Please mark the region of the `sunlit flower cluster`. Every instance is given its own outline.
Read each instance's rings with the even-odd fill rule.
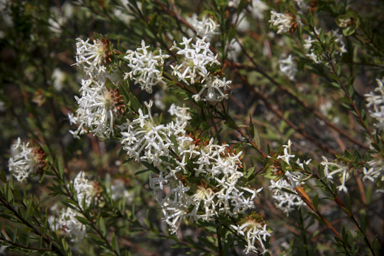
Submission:
[[[205,37],[207,41],[210,41],[218,32],[219,25],[211,18],[209,17],[203,16],[201,22],[198,18],[197,14],[193,14],[191,17],[187,17],[186,19],[195,30],[198,37],[204,38]]]
[[[278,29],[277,34],[280,34],[285,33],[290,31],[294,24],[294,23],[299,24],[300,24],[300,21],[295,18],[293,14],[289,13],[278,13],[275,11],[271,11],[271,18],[269,21],[270,24],[274,26],[277,26]]]
[[[71,208],[68,207],[62,211],[56,227],[61,229],[75,242],[80,241],[86,237],[86,226],[79,221],[76,217],[77,216],[81,217],[82,215],[76,211]]]
[[[36,173],[38,169],[44,167],[45,163],[44,157],[45,155],[42,150],[40,150],[34,147],[30,147],[28,143],[22,143],[19,137],[16,142],[11,147],[11,152],[12,156],[9,160],[8,167],[9,165],[9,170],[16,179],[20,182],[24,181],[28,177]]]
[[[206,38],[205,37],[196,39],[196,43],[191,44],[192,38],[188,39],[184,37],[183,42],[179,45],[184,45],[184,49],[179,48],[175,43],[171,49],[178,49],[177,54],[184,56],[180,64],[175,66],[170,66],[173,70],[172,75],[174,75],[180,80],[189,85],[197,82],[201,82],[201,88],[198,93],[192,96],[194,100],[199,101],[218,102],[228,98],[228,95],[224,93],[228,88],[231,83],[230,79],[227,82],[226,78],[221,79],[209,73],[206,67],[221,63],[217,59],[217,58],[209,48],[211,43],[205,42]]]
[[[172,233],[176,232],[183,220],[187,218],[196,220],[200,218],[209,221],[220,214],[234,216],[254,207],[253,201],[261,189],[256,190],[238,185],[238,180],[244,175],[239,169],[241,164],[240,157],[242,152],[236,153],[230,150],[228,146],[215,144],[213,139],[206,141],[197,140],[193,135],[186,132],[185,128],[191,118],[187,108],[172,105],[169,110],[170,114],[174,116],[176,120],[164,125],[158,123],[151,113],[152,102],[145,104],[147,108],[147,115],[139,108],[137,117],[120,126],[122,138],[123,149],[127,151],[128,155],[138,161],[144,161],[154,165],[159,171],[156,176],[150,175],[150,186],[154,191],[161,206],[164,217],[169,226]],[[189,195],[185,193],[192,188],[181,177],[189,172],[203,180],[196,191]],[[174,165],[163,161],[164,157],[168,158],[173,157]],[[202,207],[204,213],[199,213]]]
[[[125,106],[121,97],[117,89],[107,88],[105,83],[108,77],[112,83],[117,84],[119,80],[115,76],[116,70],[112,70],[110,75],[106,70],[106,63],[110,62],[109,41],[105,39],[99,40],[95,40],[93,44],[89,43],[89,38],[86,42],[78,38],[77,47],[76,65],[81,68],[86,73],[87,79],[81,81],[81,87],[80,89],[81,97],[75,96],[75,100],[79,106],[75,115],[70,112],[69,117],[70,123],[78,125],[77,131],[70,131],[76,139],[81,135],[89,131],[100,137],[107,138],[114,134],[114,124],[115,120],[120,118]]]
[[[229,84],[233,82],[229,80],[227,81],[224,77],[222,81],[219,77],[208,76],[202,84],[202,89],[198,92],[199,93],[192,96],[192,97],[195,101],[199,101],[218,102],[223,100],[224,99],[228,99],[228,94],[224,94],[223,91],[225,91],[229,88]]]
[[[348,191],[347,186],[346,188],[345,183],[350,177],[352,169],[347,165],[341,162],[333,161],[334,162],[329,162],[326,157],[322,156],[323,160],[320,164],[324,166],[324,174],[328,181],[333,182],[335,176],[336,177],[340,179],[341,185],[337,187],[340,191],[343,191],[347,193]]]
[[[304,202],[295,190],[295,187],[301,186],[305,183],[304,180],[305,178],[302,172],[298,171],[285,171],[284,174],[280,173],[277,169],[271,170],[276,173],[278,179],[272,180],[271,179],[269,188],[273,195],[272,197],[277,208],[281,209],[288,216],[290,212],[296,209],[301,206]],[[287,145],[283,145],[284,149],[284,154],[277,157],[277,159],[281,159],[288,164],[291,165],[291,158],[296,157],[291,152],[291,148],[292,144],[289,139]],[[310,160],[306,161],[301,164],[299,159],[295,162],[302,168],[304,168],[304,164],[308,165],[312,161]]]
[[[119,128],[121,129],[123,150],[126,150],[128,155],[138,161],[145,161],[154,165],[154,166],[158,166],[162,161],[160,157],[165,156],[169,156],[169,148],[174,146],[170,137],[184,131],[183,124],[181,127],[173,122],[167,125],[159,124],[154,119],[151,113],[152,101],[149,102],[145,104],[147,108],[147,114],[144,114],[142,109],[138,109],[138,118],[131,120],[127,119],[126,123],[122,124]]]
[[[179,48],[175,43],[171,50],[175,49],[179,51],[177,51],[177,55],[183,55],[182,63],[175,66],[170,66],[173,70],[172,75],[175,75],[180,80],[188,84],[193,84],[197,81],[200,81],[208,75],[207,66],[211,66],[215,64],[219,65],[220,63],[217,58],[209,48],[211,43],[205,41],[205,38],[196,38],[196,43],[191,43],[192,38],[188,39],[183,36],[183,42],[179,44],[185,47],[183,49]]]
[[[161,68],[164,63],[164,59],[168,58],[170,55],[163,54],[160,49],[158,54],[148,51],[149,46],[146,46],[144,40],[142,40],[141,45],[136,51],[128,50],[124,59],[127,59],[129,62],[128,66],[132,70],[128,73],[126,73],[125,78],[129,77],[141,86],[141,89],[146,91],[151,94],[153,90],[152,87],[159,84],[164,85],[165,83],[163,79]]]
[[[267,240],[267,237],[271,236],[271,233],[267,229],[267,225],[263,221],[255,220],[252,216],[247,218],[245,222],[237,225],[231,225],[232,228],[236,230],[238,235],[244,236],[247,242],[246,248],[244,250],[247,255],[250,252],[260,253],[264,254],[268,252],[264,244]],[[260,243],[262,251],[257,248],[255,244],[257,241]]]
[[[73,182],[73,185],[77,195],[77,199],[78,199],[80,205],[82,205],[83,199],[88,207],[99,191],[99,186],[97,182],[94,182],[87,179],[84,172],[79,172],[79,173],[76,177]]]
[[[384,126],[384,88],[383,83],[380,79],[376,79],[378,86],[377,88],[376,88],[368,94],[364,95],[366,99],[367,104],[366,105],[370,110],[371,117],[376,121],[374,125],[380,130],[383,130]],[[378,91],[378,94],[374,93]]]

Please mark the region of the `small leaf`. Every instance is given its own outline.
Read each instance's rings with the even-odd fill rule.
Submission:
[[[99,222],[99,226],[101,233],[103,236],[104,237],[105,237],[107,233],[104,221],[105,220],[101,217],[100,216]]]
[[[318,204],[319,198],[317,193],[313,198],[312,202],[313,200],[313,204],[316,210],[318,210]]]

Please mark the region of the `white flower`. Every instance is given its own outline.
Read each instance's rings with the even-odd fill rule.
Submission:
[[[321,62],[318,57],[314,52],[313,49],[312,49],[310,54],[306,54],[307,57],[313,60],[316,64],[321,63]]]
[[[136,161],[142,160],[151,163],[155,166],[158,166],[162,161],[159,156],[169,156],[169,147],[173,146],[170,136],[175,133],[169,126],[165,126],[161,124],[156,124],[153,120],[151,113],[152,101],[150,103],[146,105],[148,112],[145,116],[141,108],[138,111],[139,116],[131,121],[129,119],[124,125],[120,126],[122,137],[122,141],[123,149],[126,150],[129,157],[135,158]],[[179,129],[179,127],[173,126],[174,129]]]
[[[200,78],[205,78],[208,74],[206,66],[211,66],[214,64],[221,64],[217,59],[217,54],[216,57],[210,49],[209,50],[210,43],[205,41],[205,38],[196,38],[196,43],[191,45],[192,38],[188,39],[183,36],[183,42],[179,44],[184,46],[184,49],[177,47],[175,41],[173,47],[170,49],[178,49],[177,54],[184,57],[181,64],[174,66],[170,65],[173,70],[172,75],[177,76],[179,80],[181,80],[187,84],[194,84],[196,80],[200,80]]]
[[[312,43],[316,41],[317,40],[313,40],[312,41],[311,36],[308,36],[310,37],[304,40],[305,42],[304,47],[307,51],[312,47]]]
[[[158,84],[165,85],[160,68],[164,63],[164,59],[168,58],[170,55],[162,54],[160,49],[158,56],[153,52],[148,51],[149,46],[146,46],[143,39],[141,43],[141,49],[140,47],[135,51],[128,50],[124,59],[130,60],[128,65],[132,72],[126,73],[125,78],[129,77],[141,86],[141,89],[147,91],[148,93],[152,93],[152,87]]]
[[[218,34],[218,28],[219,26],[212,18],[204,16],[201,21],[198,20],[198,16],[194,13],[191,17],[187,17],[186,20],[195,30],[197,35],[202,38],[206,37],[205,38],[209,41],[214,37],[214,35]]]
[[[364,174],[363,181],[366,181],[367,179],[373,182],[381,177],[380,181],[384,181],[384,158],[382,154],[380,153],[375,153],[370,155],[374,158],[372,160],[368,162],[368,164],[371,168],[370,167],[368,171],[366,167],[363,168]]]
[[[291,158],[295,157],[295,155],[291,155],[291,149],[292,143],[289,139],[287,145],[283,145],[284,151],[284,155],[278,156],[277,159],[282,159],[287,163],[289,164],[290,158]]]
[[[76,50],[76,65],[80,67],[89,75],[93,75],[98,74],[100,70],[104,65],[106,61],[105,57],[106,57],[109,50],[109,41],[105,39],[100,40],[98,39],[93,41],[93,43],[89,43],[89,38],[85,41],[77,37]]]
[[[78,201],[81,206],[84,199],[86,205],[89,206],[99,190],[98,189],[98,183],[96,182],[92,182],[85,178],[85,173],[81,171],[76,177],[73,182],[73,185],[76,192]]]
[[[326,157],[322,156],[323,160],[321,163],[325,168],[324,169],[325,176],[329,181],[333,182],[333,178],[337,175],[340,179],[341,185],[337,187],[340,191],[342,190],[347,193],[348,191],[347,186],[346,188],[345,183],[349,178],[351,174],[351,171],[349,167],[343,163],[333,162],[329,162]]]
[[[114,135],[114,121],[120,118],[125,106],[123,103],[122,96],[118,93],[117,89],[106,89],[105,85],[91,80],[82,80],[81,98],[75,96],[75,98],[79,107],[76,112],[76,117],[69,113],[69,118],[71,123],[79,125],[78,129],[75,131],[70,131],[75,138],[79,138],[79,135],[87,133],[87,128],[96,135],[105,138],[109,138],[111,134]]]
[[[276,207],[280,209],[289,216],[289,213],[294,210],[301,207],[300,206],[304,203],[300,196],[298,196],[296,191],[294,189],[295,186],[291,185],[284,177],[275,182],[276,181],[270,180],[271,185],[269,187],[273,194],[272,198],[274,199],[274,204],[275,202]],[[292,192],[290,193],[282,190],[282,189],[289,190]]]
[[[305,11],[309,9],[311,7],[303,0],[294,0],[297,4],[299,8],[301,11]]]
[[[126,200],[129,202],[130,202],[134,199],[133,198],[127,189],[125,183],[123,179],[115,179],[111,185],[111,192],[112,196],[111,196],[113,200],[125,199]]]
[[[299,20],[289,13],[278,13],[274,11],[271,11],[271,18],[269,21],[273,26],[277,26],[278,27],[278,31],[277,34],[281,34],[284,33],[289,32],[291,28],[294,23],[301,24],[300,20]]]
[[[235,226],[236,225],[231,225],[232,228],[236,230],[238,235],[242,235],[246,239],[247,243],[245,250],[244,250],[247,255],[250,252],[260,253],[258,249],[255,245],[256,241],[258,241],[262,247],[262,252],[263,254],[269,251],[265,248],[264,242],[265,242],[267,237],[272,235],[266,230],[267,226],[268,225],[259,222],[250,217],[244,224]]]
[[[241,46],[238,41],[234,38],[234,40],[233,38],[229,44],[227,44],[228,50],[228,58],[236,62],[237,62],[238,56],[241,52],[242,50]]]
[[[9,170],[16,179],[20,182],[24,181],[28,177],[36,173],[38,169],[44,166],[45,162],[44,158],[45,154],[40,150],[36,148],[29,147],[29,143],[26,144],[21,142],[20,138],[18,138],[16,143],[11,146],[11,152],[12,156],[9,160]]]
[[[112,11],[115,17],[122,21],[125,25],[129,25],[132,19],[133,21],[134,17],[130,15],[126,14],[126,13],[123,8],[124,7],[116,6],[116,8],[113,8]]]
[[[289,77],[290,80],[295,80],[294,76],[298,70],[297,71],[297,66],[295,62],[293,60],[295,59],[290,55],[289,54],[288,58],[279,60],[280,71],[282,72]]]
[[[176,124],[181,126],[182,125],[186,122],[187,122],[191,119],[192,119],[189,113],[189,108],[185,107],[186,106],[180,107],[174,104],[172,104],[169,109],[168,111],[171,115],[176,116]]]
[[[250,28],[250,24],[246,17],[246,14],[243,12],[241,12],[238,16],[237,13],[234,14],[232,20],[233,25],[236,21],[237,30],[240,32],[245,32],[249,30]]]
[[[0,112],[5,112],[5,111],[7,108],[6,104],[2,101],[0,101]]]
[[[228,7],[232,7],[237,8],[240,2],[240,0],[230,0],[228,3]]]
[[[81,223],[81,222],[77,220],[76,216],[80,216],[81,217],[82,215],[71,208],[68,207],[68,208],[62,211],[61,216],[58,222],[58,226],[66,232],[72,239],[72,241],[80,241],[86,237],[86,226]]]
[[[379,93],[378,95],[373,92],[363,95],[366,97],[367,105],[368,108],[374,108],[371,110],[369,110],[371,117],[375,119],[376,121],[374,125],[381,131],[384,127],[384,104],[383,106],[384,100],[384,88],[382,80],[376,79],[378,86],[374,91]]]
[[[339,33],[338,29],[336,30],[332,30],[332,35],[333,35],[335,39],[335,43],[336,43],[338,48],[336,52],[339,53],[340,56],[347,52],[346,48],[345,50],[345,45],[343,41],[343,35]]]
[[[65,81],[66,76],[65,72],[64,72],[60,69],[59,68],[55,68],[52,74],[53,85],[56,91],[60,92],[62,90],[64,81]]]
[[[338,19],[339,23],[339,27],[344,28],[350,25],[351,24],[351,20],[350,18],[344,19],[340,18]]]
[[[252,0],[252,5],[250,9],[251,13],[253,17],[253,18],[258,19],[260,20],[264,18],[263,12],[269,9],[267,5],[268,4],[266,4],[260,0]]]
[[[221,90],[222,87],[224,92],[225,91],[229,88],[229,84],[233,83],[231,82],[233,81],[226,81],[226,77],[222,80],[221,81],[218,77],[208,76],[207,75],[206,82],[202,85],[202,89],[199,92],[199,93],[192,96],[192,97],[195,101],[199,101],[218,102],[222,101],[224,99],[228,99],[228,94],[224,94]]]

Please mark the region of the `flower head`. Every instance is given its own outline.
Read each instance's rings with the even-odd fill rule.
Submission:
[[[298,70],[297,71],[297,66],[295,62],[293,60],[295,59],[290,55],[289,54],[288,58],[279,60],[280,71],[289,77],[290,80],[295,80],[294,76]]]
[[[31,175],[35,174],[39,168],[45,167],[45,162],[44,158],[45,154],[42,150],[34,147],[29,147],[29,143],[22,143],[19,137],[16,142],[11,147],[11,152],[12,156],[9,160],[9,170],[18,181],[21,182]]]
[[[177,55],[182,55],[183,59],[181,64],[174,66],[170,66],[173,70],[172,75],[176,75],[178,79],[188,84],[194,84],[196,80],[199,80],[206,77],[208,74],[207,66],[211,66],[214,64],[220,64],[217,58],[209,48],[210,43],[205,41],[205,38],[197,38],[195,44],[191,44],[192,38],[188,39],[184,37],[183,42],[179,44],[185,47],[182,49],[176,46],[176,42],[171,49],[177,49]]]
[[[128,66],[132,71],[126,74],[125,78],[129,77],[141,86],[141,89],[147,91],[148,93],[152,93],[152,87],[159,84],[165,85],[160,68],[164,63],[164,59],[168,58],[170,55],[162,54],[161,50],[159,50],[159,54],[156,54],[147,50],[150,47],[145,45],[145,41],[143,39],[140,47],[135,51],[128,50],[127,55],[123,58],[128,60],[129,62]]]
[[[195,30],[197,35],[202,38],[204,38],[205,37],[209,42],[213,37],[214,35],[218,34],[218,28],[219,26],[212,18],[204,16],[201,21],[198,18],[197,14],[193,14],[191,17],[187,17],[186,19]]]
[[[286,13],[278,13],[275,11],[271,11],[271,18],[269,21],[273,26],[277,26],[278,30],[277,34],[283,34],[281,33],[291,32],[295,31],[296,27],[301,24],[300,20],[293,15],[293,14],[288,12]]]
[[[268,251],[265,247],[264,242],[266,242],[268,236],[271,236],[271,233],[267,229],[267,225],[263,221],[258,218],[255,219],[252,215],[246,218],[246,220],[241,222],[242,224],[235,225],[231,225],[232,228],[236,230],[238,235],[244,236],[247,242],[246,248],[244,250],[247,255],[250,252],[254,252],[258,253],[259,251],[255,244],[257,240],[262,247],[263,252],[260,252],[264,254]]]

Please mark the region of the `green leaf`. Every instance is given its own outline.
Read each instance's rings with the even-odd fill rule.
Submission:
[[[319,198],[317,193],[313,198],[312,201],[314,206],[316,210],[318,210],[318,206]]]
[[[253,139],[257,147],[257,149],[261,149],[260,135],[256,127],[252,124],[253,130]]]
[[[99,226],[101,233],[103,236],[104,237],[105,237],[107,233],[104,221],[105,220],[101,217],[100,216],[99,222]]]
[[[360,223],[362,231],[363,229],[363,231],[365,235],[366,231],[367,222],[365,214],[361,214],[360,219]]]
[[[178,155],[179,154],[178,149],[178,145],[175,135],[172,135],[171,138],[171,140],[173,144],[175,149],[175,153]]]
[[[135,96],[131,93],[129,93],[129,100],[131,104],[131,108],[135,111],[139,111],[137,110],[141,108],[141,107],[139,102]]]
[[[297,193],[288,189],[284,188],[281,188],[282,191],[293,195],[297,195]]]
[[[111,244],[114,251],[115,250],[118,254],[119,256],[120,254],[120,252],[116,236],[115,235],[114,233],[111,240]]]

